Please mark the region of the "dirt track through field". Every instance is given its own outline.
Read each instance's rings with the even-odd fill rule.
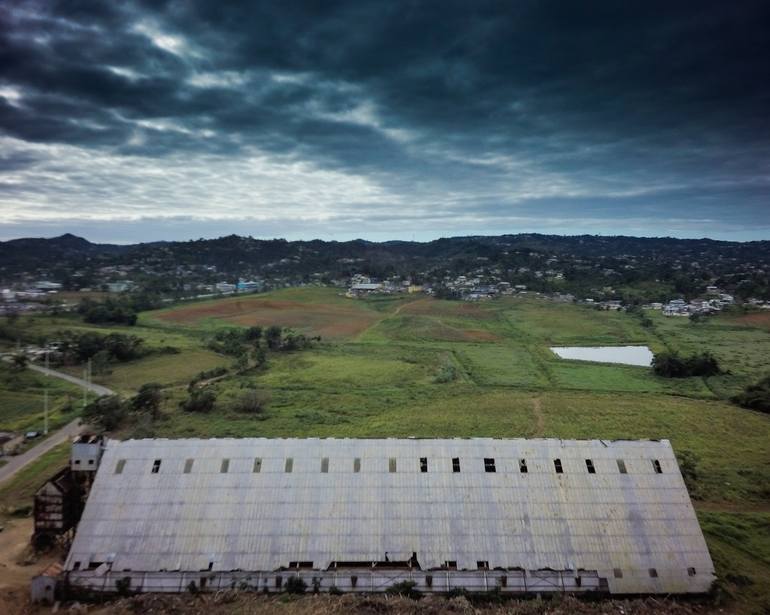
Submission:
[[[533,398],[533,412],[535,420],[535,427],[533,437],[542,437],[544,434],[544,417],[542,413],[541,399],[538,397]]]

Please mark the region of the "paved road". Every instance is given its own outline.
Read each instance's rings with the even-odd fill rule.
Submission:
[[[28,364],[28,368],[35,371],[65,380],[69,382],[88,389],[100,396],[114,394],[114,391],[106,387],[92,383],[87,382],[84,380],[68,374],[33,364]]]
[[[22,468],[58,445],[79,435],[84,428],[81,424],[80,419],[76,419],[65,426],[19,456],[11,456],[4,458],[9,462],[0,468],[0,484],[12,477]],[[99,396],[110,395],[114,392],[106,387],[88,382],[65,373],[35,365],[29,364],[28,368],[50,376],[59,378],[88,389]]]

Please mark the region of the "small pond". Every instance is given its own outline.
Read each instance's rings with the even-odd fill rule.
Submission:
[[[565,359],[629,365],[649,367],[653,358],[653,354],[647,346],[602,346],[598,347],[551,347],[551,350],[561,358]]]

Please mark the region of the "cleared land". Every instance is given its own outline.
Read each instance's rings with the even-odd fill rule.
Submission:
[[[770,371],[770,331],[765,314],[723,315],[696,324],[650,312],[653,327],[644,327],[639,316],[535,299],[506,299],[474,304],[404,296],[352,301],[335,289],[309,288],[181,305],[143,314],[136,327],[92,327],[67,317],[30,319],[22,325],[47,336],[66,328],[141,335],[148,347],[175,346],[179,354],[153,354],[138,361],[110,366],[111,373],[97,376],[94,380],[126,393],[151,380],[165,385],[166,402],[159,420],[129,427],[122,435],[189,436],[456,437],[669,438],[687,469],[688,483],[725,587],[737,596],[736,605],[747,612],[770,600],[770,417],[729,404],[728,397]],[[193,375],[216,366],[230,366],[233,360],[204,348],[212,333],[225,327],[277,324],[324,339],[309,351],[269,353],[267,368],[227,377],[209,385],[217,393],[216,409],[205,415],[180,411],[178,402],[187,398],[186,384]],[[712,378],[663,379],[646,368],[561,360],[548,349],[553,345],[619,345],[645,344],[655,351],[712,352],[730,373]],[[262,412],[247,414],[235,410],[235,401],[254,388],[267,400]],[[3,498],[27,497],[6,490]]]
[[[316,293],[306,290],[291,290],[280,293],[281,299],[255,295],[244,297],[235,297],[193,304],[152,313],[148,318],[167,323],[197,326],[209,324],[226,323],[247,327],[276,325],[293,329],[306,334],[332,339],[346,339],[356,336],[378,320],[379,314],[362,302],[354,302],[326,293]]]

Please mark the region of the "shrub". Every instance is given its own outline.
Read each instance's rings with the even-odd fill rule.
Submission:
[[[344,592],[336,586],[332,585],[331,587],[330,585],[329,592],[328,590],[329,595],[342,595]]]
[[[270,349],[276,350],[280,348],[282,340],[282,332],[281,327],[273,325],[266,330],[264,334],[267,344]]]
[[[28,363],[28,359],[26,355],[19,353],[12,355],[11,365],[13,371],[22,371],[26,368]]]
[[[304,594],[307,588],[307,583],[298,576],[292,576],[288,578],[286,585],[286,592],[292,594]]]
[[[244,336],[247,341],[257,342],[261,339],[263,332],[262,327],[256,326],[252,326],[247,329]]]
[[[89,299],[83,299],[78,307],[78,312],[82,315],[85,322],[96,324],[112,323],[119,324],[125,324],[131,326],[135,325],[137,318],[136,310],[125,301],[112,299],[108,299],[103,302],[99,302]]]
[[[163,398],[162,389],[161,385],[157,383],[146,383],[140,387],[136,396],[133,397],[131,401],[132,406],[135,411],[144,411],[149,412],[154,417],[159,411]]]
[[[228,369],[222,366],[221,366],[200,372],[190,381],[188,389],[193,387],[200,382],[222,376],[228,373]]]
[[[190,392],[190,396],[187,400],[180,403],[180,406],[184,411],[205,413],[209,412],[213,409],[216,399],[216,395],[211,389],[195,389]]]
[[[751,409],[766,413],[770,413],[770,374],[754,384],[748,385],[742,392],[732,398],[733,402],[745,408]]]
[[[257,368],[263,367],[266,363],[267,357],[265,350],[261,347],[256,347],[252,353],[252,358],[254,361]]]
[[[243,392],[233,404],[232,409],[239,413],[257,414],[262,412],[268,399],[267,395],[256,390],[251,389]]]
[[[143,340],[137,336],[114,333],[105,336],[95,332],[85,332],[81,333],[70,331],[63,331],[59,333],[61,340],[60,360],[65,363],[75,361],[80,363],[101,353],[105,353],[104,357],[111,361],[125,362],[139,358],[147,354]]]
[[[692,451],[686,450],[682,450],[676,455],[678,464],[684,481],[692,499],[700,499],[698,491],[698,457]]]
[[[686,357],[681,357],[677,352],[665,352],[656,354],[653,359],[652,364],[653,371],[659,376],[671,378],[680,378],[698,376],[703,377],[717,375],[723,372],[714,356],[709,353],[703,353]]]
[[[421,599],[422,595],[420,591],[416,589],[416,583],[413,581],[401,581],[403,582],[396,583],[392,585],[385,590],[385,593],[389,595],[400,595],[415,600]]]
[[[128,415],[128,408],[118,395],[112,395],[99,398],[87,405],[83,412],[83,417],[86,422],[97,425],[105,430],[112,431],[119,427]]]
[[[436,374],[434,378],[434,383],[446,383],[451,382],[457,379],[458,375],[457,369],[455,365],[451,363],[446,363],[440,367]]]

